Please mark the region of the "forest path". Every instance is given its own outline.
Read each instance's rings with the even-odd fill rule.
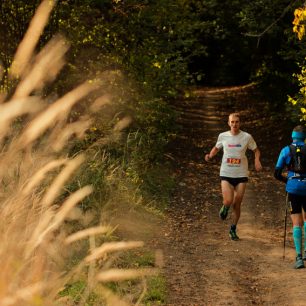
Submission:
[[[179,122],[182,127],[182,132],[172,144],[169,153],[173,159],[174,171],[178,182],[166,214],[166,222],[163,228],[159,247],[164,251],[165,263],[163,272],[166,278],[168,293],[167,305],[186,305],[191,306],[216,305],[306,305],[306,269],[294,270],[293,266],[295,255],[291,234],[291,223],[288,216],[287,228],[286,257],[283,261],[283,244],[285,205],[284,185],[276,181],[273,177],[274,164],[282,144],[286,142],[281,133],[285,133],[289,135],[289,131],[269,128],[270,118],[263,105],[253,105],[238,87],[220,90],[200,90],[195,92],[196,97],[176,102],[175,109],[180,112]],[[228,113],[239,110],[247,120],[243,122],[242,129],[252,134],[262,152],[263,171],[259,173],[254,172],[253,152],[250,156],[250,177],[242,207],[242,213],[237,231],[241,241],[231,241],[228,236],[231,216],[225,221],[219,220],[218,213],[222,203],[219,178],[220,153],[213,163],[206,163],[203,158],[215,143],[219,133],[228,129],[227,122]],[[271,137],[277,145],[271,151]]]

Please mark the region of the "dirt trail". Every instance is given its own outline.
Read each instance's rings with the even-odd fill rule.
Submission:
[[[291,223],[288,218],[288,229],[286,247],[286,257],[283,261],[284,205],[284,186],[273,178],[274,162],[284,140],[275,129],[272,133],[257,125],[254,111],[263,111],[262,106],[243,103],[244,99],[235,99],[240,90],[212,90],[197,91],[197,98],[177,102],[176,109],[182,113],[179,120],[183,131],[172,145],[169,153],[172,157],[178,183],[167,212],[166,223],[163,229],[160,247],[164,251],[165,261],[164,271],[168,288],[168,300],[166,305],[186,305],[191,306],[214,305],[306,305],[306,269],[296,270],[292,268],[295,255],[291,235]],[[237,232],[241,239],[237,242],[228,240],[230,217],[225,222],[219,219],[218,214],[222,201],[220,191],[219,174],[220,154],[214,163],[204,163],[203,156],[215,143],[218,133],[228,129],[226,124],[228,113],[237,110],[249,118],[241,128],[253,135],[263,154],[262,160],[264,169],[260,174],[253,170],[253,154],[250,155],[250,178],[242,207],[242,213]],[[275,152],[268,151],[271,146],[269,136],[278,139]],[[263,114],[258,114],[261,124],[267,117]]]

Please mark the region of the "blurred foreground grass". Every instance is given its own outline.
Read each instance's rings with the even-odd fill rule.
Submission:
[[[69,49],[69,44],[63,37],[55,36],[41,49],[37,51],[37,43],[46,24],[55,1],[46,0],[40,4],[25,36],[18,48],[4,81],[0,104],[0,180],[1,184],[0,199],[1,236],[0,259],[2,270],[0,276],[0,305],[120,305],[162,303],[165,299],[165,284],[158,271],[163,262],[156,262],[154,250],[145,249],[144,241],[149,240],[154,231],[159,231],[158,223],[173,183],[165,169],[152,167],[148,158],[140,150],[149,143],[144,135],[129,128],[133,123],[133,116],[125,112],[119,88],[124,82],[119,71],[98,72],[95,78],[85,81],[60,97],[49,92],[52,84],[65,64],[65,55]],[[43,90],[48,86],[48,94]]]

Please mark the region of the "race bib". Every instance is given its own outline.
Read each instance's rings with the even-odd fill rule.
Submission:
[[[227,164],[230,166],[235,166],[235,165],[237,166],[241,164],[241,159],[237,158],[227,158]]]

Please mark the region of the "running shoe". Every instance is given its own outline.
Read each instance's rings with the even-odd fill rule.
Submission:
[[[235,230],[231,228],[229,232],[229,236],[231,240],[238,241],[239,239],[238,235],[236,234],[236,230]]]
[[[306,261],[306,250],[304,250],[304,253],[303,260]]]
[[[296,269],[304,268],[305,266],[304,267],[304,262],[301,254],[300,254],[296,257],[296,261],[294,267]]]
[[[223,205],[222,206],[219,212],[219,217],[223,220],[225,220],[227,217],[229,209],[230,208]]]

